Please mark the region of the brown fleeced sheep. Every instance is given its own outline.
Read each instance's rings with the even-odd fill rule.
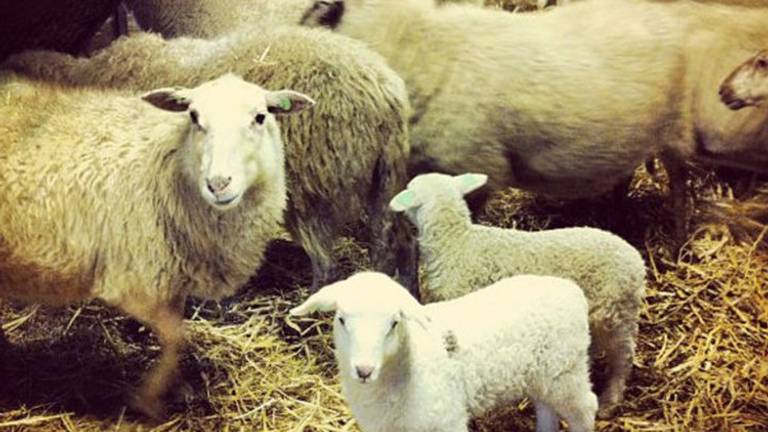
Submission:
[[[89,59],[79,59],[53,52],[29,52],[11,57],[5,65],[34,77],[75,85],[98,85],[140,90],[145,90],[169,83],[191,86],[228,71],[237,73],[249,81],[258,82],[269,88],[292,88],[324,101],[300,119],[285,118],[281,126],[286,149],[289,202],[285,225],[293,238],[307,251],[313,262],[314,288],[320,287],[334,278],[332,248],[336,239],[345,233],[348,224],[364,220],[370,233],[372,266],[391,275],[397,270],[404,285],[415,288],[417,284],[415,247],[407,221],[395,217],[387,210],[388,200],[406,184],[406,165],[409,152],[408,123],[410,107],[403,81],[375,54],[358,42],[329,32],[298,27],[274,26],[267,33],[258,27],[248,28],[214,40],[183,38],[167,40],[152,34],[140,34],[121,39]]]
[[[59,305],[98,298],[149,325],[162,343],[162,355],[141,386],[135,401],[137,408],[152,416],[161,413],[160,399],[172,383],[183,338],[183,304],[188,295],[215,300],[234,293],[260,266],[267,243],[280,234],[286,199],[283,146],[274,113],[294,113],[314,103],[304,95],[290,91],[268,91],[229,74],[191,89],[165,88],[147,93],[142,99],[101,90],[68,88],[21,78],[5,72],[0,75],[0,117],[0,204],[0,297],[35,303]]]
[[[768,49],[764,49],[744,62],[736,68],[726,77],[720,87],[719,93],[724,104],[734,111],[749,106],[760,106],[768,96]]]

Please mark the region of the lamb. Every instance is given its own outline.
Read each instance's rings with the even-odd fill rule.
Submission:
[[[283,147],[275,115],[299,112],[315,103],[308,96],[289,90],[269,91],[229,74],[192,88],[162,88],[146,93],[141,99],[104,90],[75,89],[29,80],[5,72],[0,75],[0,117],[0,183],[0,297],[35,303],[60,305],[98,298],[149,325],[162,344],[162,355],[139,388],[135,402],[137,408],[152,416],[161,414],[161,398],[172,382],[183,340],[183,305],[188,294],[212,300],[227,296],[244,284],[261,263],[267,243],[280,234],[286,199]]]
[[[422,306],[400,285],[381,273],[363,272],[324,288],[290,311],[290,315],[301,316],[317,311],[335,311],[333,331],[342,392],[362,430],[366,432],[400,431],[405,432],[445,431],[450,432],[468,431],[468,419],[526,396],[532,398],[536,406],[537,432],[558,431],[558,415],[565,418],[572,432],[592,431],[598,401],[589,382],[587,305],[581,289],[571,281],[555,277],[524,275],[504,279],[484,289],[454,300]],[[456,338],[457,348],[449,353],[444,343],[446,333]]]
[[[152,34],[139,34],[119,40],[87,60],[51,52],[28,52],[11,57],[5,65],[33,77],[72,85],[99,85],[138,90],[146,90],[169,82],[191,86],[229,70],[271,88],[295,88],[325,101],[300,120],[285,119],[281,128],[286,148],[289,201],[285,226],[295,240],[308,252],[313,264],[313,287],[317,288],[334,279],[336,271],[331,252],[336,238],[347,233],[349,223],[364,221],[370,234],[370,249],[373,268],[392,274],[396,272],[406,286],[417,287],[415,247],[407,221],[387,212],[388,201],[406,184],[406,167],[409,151],[408,119],[410,107],[403,81],[375,54],[358,42],[325,31],[275,25],[269,32],[246,28],[215,40],[183,38],[167,40]]]
[[[458,176],[431,173],[418,176],[411,180],[406,190],[395,196],[390,205],[394,211],[405,213],[418,229],[419,252],[425,271],[426,286],[423,290],[424,301],[441,301],[459,297],[508,276],[526,273],[559,276],[574,280],[584,291],[590,305],[589,319],[593,341],[593,351],[605,351],[609,373],[606,385],[600,396],[601,416],[606,416],[621,401],[626,381],[631,371],[640,310],[645,287],[645,263],[636,249],[620,238],[608,232],[587,227],[528,232],[472,224],[469,210],[463,196],[479,188],[486,183],[488,176],[481,174],[466,174]]]
[[[687,214],[684,162],[694,158],[700,142],[722,141],[723,150],[733,149],[742,138],[726,130],[734,116],[701,114],[701,106],[717,84],[709,80],[713,46],[722,46],[718,53],[728,57],[768,38],[766,9],[697,5],[689,2],[652,2],[629,0],[599,0],[575,3],[540,14],[512,14],[465,5],[435,7],[432,0],[332,0],[337,9],[328,7],[323,14],[306,14],[304,25],[334,27],[337,32],[368,42],[406,80],[414,110],[412,121],[412,174],[436,171],[448,173],[487,172],[490,189],[513,186],[557,198],[587,198],[605,193],[630,178],[637,167],[654,155],[660,155],[670,175],[670,188],[678,240],[685,239]],[[743,135],[756,129],[752,126],[736,130]]]
[[[748,59],[731,72],[722,82],[719,92],[722,102],[732,110],[738,110],[747,106],[752,106],[757,107],[762,105],[768,95],[768,49],[764,49]]]

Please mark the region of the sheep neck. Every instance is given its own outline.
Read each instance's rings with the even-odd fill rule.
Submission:
[[[155,176],[154,190],[158,201],[158,223],[162,225],[165,240],[180,259],[180,265],[190,279],[195,281],[206,294],[196,294],[207,298],[212,293],[219,292],[229,294],[246,281],[252,270],[260,263],[266,238],[261,241],[254,241],[270,234],[264,230],[275,230],[279,223],[284,205],[285,187],[282,169],[278,170],[281,174],[272,179],[259,182],[246,191],[239,206],[226,211],[215,210],[201,195],[186,166],[189,162],[189,147],[186,137],[174,147],[162,149],[156,158],[160,165],[156,171],[163,174]]]
[[[433,203],[425,204],[418,212],[418,224],[420,250],[425,259],[431,259],[434,250],[442,247],[446,241],[455,242],[467,234],[472,225],[469,210],[464,202],[457,203],[452,200],[437,200]]]

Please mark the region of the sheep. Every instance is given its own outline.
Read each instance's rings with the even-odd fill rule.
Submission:
[[[37,0],[28,2],[14,1],[0,1],[0,61],[4,60],[8,55],[28,49],[48,49],[68,52],[74,54],[79,53],[105,20],[113,13],[120,0]]]
[[[192,88],[160,88],[138,98],[104,90],[69,88],[33,81],[4,72],[0,76],[0,117],[0,184],[0,297],[28,302],[61,305],[97,298],[149,325],[161,341],[162,354],[136,393],[135,407],[151,416],[161,415],[161,398],[172,382],[183,340],[183,304],[188,295],[215,300],[233,294],[261,264],[267,242],[279,235],[286,201],[283,147],[275,115],[299,112],[315,103],[308,96],[289,90],[269,91],[229,74]]]
[[[142,28],[162,34],[166,37],[187,36],[205,38],[217,37],[238,29],[244,25],[254,26],[269,23],[269,25],[297,25],[310,0],[139,0],[127,0],[127,5],[133,12]]]
[[[630,178],[637,167],[654,155],[660,155],[670,175],[670,188],[678,241],[686,237],[685,161],[695,158],[699,143],[724,138],[723,147],[732,148],[742,139],[723,131],[727,123],[736,121],[732,115],[699,115],[701,105],[717,83],[700,80],[713,68],[711,46],[723,46],[721,54],[730,56],[768,38],[768,10],[695,4],[688,2],[651,2],[628,0],[601,0],[578,2],[543,13],[513,14],[465,5],[435,6],[431,0],[334,0],[330,6],[305,15],[304,25],[334,27],[336,32],[368,42],[406,81],[414,110],[412,121],[412,174],[435,171],[448,173],[487,172],[491,191],[509,185],[557,198],[587,198],[605,193]],[[704,37],[700,55],[692,56],[696,43]]]
[[[597,404],[589,379],[587,305],[581,289],[572,281],[554,277],[526,275],[504,279],[486,288],[454,300],[422,306],[391,278],[380,273],[363,272],[324,288],[290,311],[294,317],[318,311],[335,311],[333,334],[342,392],[357,422],[364,432],[400,431],[405,432],[445,431],[450,432],[468,431],[468,419],[526,396],[532,398],[536,406],[537,432],[558,431],[558,415],[565,418],[572,432],[592,431]],[[447,334],[454,336],[458,347],[452,354],[447,351],[444,340]]]
[[[333,280],[337,272],[331,255],[334,239],[345,233],[348,224],[366,219],[371,239],[371,258],[374,268],[392,274],[397,270],[400,280],[413,289],[417,286],[416,258],[412,256],[415,248],[407,221],[394,217],[387,210],[388,201],[406,184],[406,167],[409,150],[408,120],[410,107],[403,81],[376,55],[357,42],[329,32],[284,26],[273,26],[269,32],[248,28],[211,41],[187,38],[167,40],[152,34],[139,34],[119,40],[89,59],[79,59],[53,52],[28,52],[10,57],[5,66],[34,77],[73,85],[98,85],[144,90],[171,82],[190,86],[229,70],[271,88],[288,87],[312,94],[325,101],[300,121],[286,119],[281,129],[286,147],[289,200],[285,228],[310,255],[313,267],[313,289]]]
[[[531,232],[472,224],[468,207],[462,196],[482,187],[489,177],[481,174],[450,175],[432,173],[420,175],[411,180],[406,190],[395,196],[389,205],[393,211],[404,212],[418,229],[419,252],[425,272],[426,286],[422,287],[424,301],[442,301],[458,297],[508,276],[527,273],[558,276],[572,279],[583,289],[590,304],[590,324],[595,350],[605,351],[609,371],[607,383],[601,395],[601,416],[607,416],[620,401],[632,366],[639,315],[645,288],[645,264],[638,251],[622,239],[606,231],[583,227]]]
[[[720,87],[719,92],[722,102],[732,110],[738,110],[747,106],[752,106],[756,107],[761,106],[768,95],[768,49],[764,49],[759,52],[741,64],[728,75],[723,81]]]

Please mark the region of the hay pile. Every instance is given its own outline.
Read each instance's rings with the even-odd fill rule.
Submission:
[[[184,380],[170,404],[171,416],[162,424],[148,425],[122,408],[126,390],[136,383],[158,352],[156,339],[143,326],[98,304],[62,309],[1,305],[0,318],[11,345],[0,348],[0,429],[13,431],[192,430],[338,431],[357,430],[341,399],[334,375],[327,319],[286,320],[287,310],[305,296],[311,272],[308,260],[300,250],[285,242],[277,242],[269,251],[268,264],[238,297],[223,303],[190,303],[187,311],[190,345],[181,369]],[[614,419],[597,423],[599,431],[755,431],[768,429],[768,249],[762,239],[766,229],[735,241],[727,224],[701,221],[678,257],[671,254],[670,218],[665,205],[663,185],[642,172],[625,204],[618,206],[605,202],[559,204],[546,202],[513,190],[498,195],[481,219],[485,223],[531,229],[587,224],[613,228],[638,247],[647,259],[649,271],[647,306],[643,312],[637,357],[625,403]],[[525,402],[473,423],[474,431],[533,430],[533,409]],[[366,261],[365,249],[352,241],[345,241],[337,250],[351,272]],[[704,176],[694,185],[699,196],[728,194],[729,185]]]

